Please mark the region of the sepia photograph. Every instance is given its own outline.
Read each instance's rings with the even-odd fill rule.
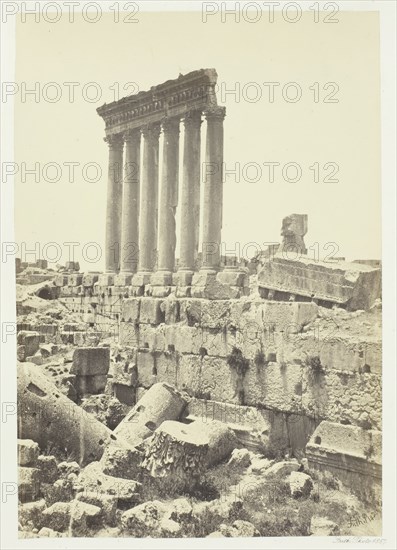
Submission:
[[[396,548],[395,438],[395,240],[395,3],[390,1],[280,2],[1,2],[2,48],[1,316],[2,548],[196,548]]]

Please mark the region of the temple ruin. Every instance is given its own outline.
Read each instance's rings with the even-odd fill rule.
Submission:
[[[217,105],[215,69],[198,70],[99,108],[109,146],[105,257],[107,271],[82,273],[76,261],[54,273],[41,261],[33,266],[18,264],[18,423],[20,479],[20,522],[29,534],[34,516],[39,536],[99,536],[98,522],[116,536],[268,536],[270,527],[259,522],[272,511],[277,529],[280,504],[292,513],[307,502],[320,510],[333,490],[347,499],[346,518],[370,508],[379,514],[381,495],[382,352],[381,343],[381,266],[371,261],[329,262],[309,258],[304,240],[309,221],[305,214],[289,214],[281,220],[281,241],[249,261],[221,258],[223,131],[225,107]],[[299,535],[356,534],[352,527],[315,515],[300,527]],[[207,178],[202,183],[201,130],[205,118]],[[183,171],[179,174],[179,133],[184,124]],[[255,511],[264,498],[267,504],[258,521]],[[58,449],[75,459],[59,461]],[[223,489],[217,480],[236,480]],[[207,525],[208,517],[220,518],[217,525]],[[179,207],[181,226],[177,235],[176,218]],[[202,245],[199,249],[200,219],[202,218]],[[159,154],[161,131],[163,151]],[[178,239],[180,254],[175,258]],[[46,456],[49,446],[54,455]]]

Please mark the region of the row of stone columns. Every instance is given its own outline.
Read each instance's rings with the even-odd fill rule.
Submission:
[[[106,230],[106,271],[109,276],[116,274],[115,283],[120,286],[132,285],[141,286],[150,283],[154,286],[169,287],[172,283],[172,274],[175,268],[176,228],[175,216],[178,203],[179,173],[179,118],[167,118],[162,124],[156,123],[105,138],[109,146],[109,161]],[[198,253],[200,208],[200,160],[202,111],[190,111],[184,117],[184,134],[183,167],[180,204],[181,212],[180,253],[178,275],[178,285],[187,286],[191,284]],[[221,238],[223,185],[222,180],[224,107],[212,107],[204,112],[207,122],[206,159],[207,168],[204,186],[203,219],[203,258],[202,269],[217,271],[220,266],[220,246]],[[160,203],[158,193],[159,161],[159,139],[161,128],[163,132],[163,166],[160,187]],[[142,167],[140,161],[141,133],[143,137]],[[157,273],[153,272],[157,257]],[[123,152],[125,148],[125,157],[123,165]]]

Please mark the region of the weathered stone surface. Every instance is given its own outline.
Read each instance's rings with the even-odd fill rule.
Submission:
[[[28,363],[21,363],[17,365],[18,387],[18,434],[20,438],[30,438],[37,442],[41,448],[45,448],[48,444],[52,444],[77,455],[81,464],[102,456],[104,445],[116,436],[107,428],[92,416],[63,395],[55,385],[51,383],[38,367]]]
[[[106,347],[88,347],[84,348],[76,348],[73,357],[73,364],[69,373],[81,376],[91,376],[104,375],[106,376],[109,370],[110,362],[110,349]]]
[[[141,488],[141,484],[135,481],[116,477],[105,474],[102,471],[101,464],[98,462],[92,462],[82,470],[78,477],[77,483],[84,491],[93,492],[114,496],[120,501],[137,501]]]
[[[70,523],[70,536],[87,536],[90,524],[88,523],[99,517],[101,513],[101,508],[92,504],[79,500],[75,500],[71,502],[70,509],[71,520]]]
[[[35,466],[39,455],[39,445],[35,442],[29,439],[17,439],[18,463],[19,466]]]
[[[122,307],[121,317],[123,321],[135,324],[139,322],[140,306],[140,298],[127,298],[123,300]]]
[[[110,444],[106,448],[100,462],[103,473],[115,477],[137,480],[141,476],[142,472],[140,465],[143,457],[143,453],[134,448],[123,445]]]
[[[88,376],[82,375],[83,376],[77,375],[75,381],[75,388],[79,396],[89,395],[102,393],[105,389],[107,381],[107,375],[92,375]]]
[[[88,504],[93,505],[100,508],[100,515],[99,519],[102,519],[106,524],[113,527],[116,523],[117,501],[117,497],[112,495],[103,494],[96,491],[96,492],[83,491],[76,495],[76,500],[84,502]]]
[[[256,537],[261,536],[259,532],[252,523],[244,520],[235,520],[231,526],[223,524],[219,525],[219,532],[221,536],[234,538],[237,537]]]
[[[50,455],[40,455],[37,462],[37,466],[40,470],[40,479],[42,483],[54,483],[58,477],[59,473],[58,471],[57,462],[54,456]]]
[[[319,261],[315,261],[306,257],[302,257],[296,260],[287,259],[277,254],[271,262],[267,262],[258,274],[258,285],[262,288],[289,294],[307,297],[343,305],[350,310],[369,309],[376,299],[380,297],[381,277],[381,270],[364,265],[351,263],[339,263],[335,264]]]
[[[186,404],[186,400],[182,397],[180,393],[170,386],[163,383],[157,383],[152,386],[143,396],[142,398],[117,427],[113,433],[133,447],[139,444],[153,433],[160,424],[166,420],[173,420],[179,418]]]
[[[376,498],[380,497],[382,473],[381,458],[382,447],[381,442],[381,432],[373,430],[366,430],[356,426],[339,424],[323,420],[316,429],[306,447],[306,455],[310,468],[327,471],[335,475],[347,486],[354,491],[359,491],[364,484],[375,493]]]
[[[42,527],[38,533],[38,537],[60,538],[62,537],[62,533],[59,532],[54,530],[47,527]]]
[[[39,496],[40,490],[40,471],[38,468],[24,467],[20,466],[18,469],[18,490],[19,500],[22,502],[27,502],[35,500]]]
[[[326,518],[322,517],[313,516],[311,520],[310,527],[310,531],[313,536],[336,536],[340,535],[340,530],[338,526],[333,522]]]
[[[70,522],[70,510],[71,506],[70,502],[56,502],[51,506],[43,511],[42,516],[42,525],[55,531],[59,532],[63,532],[67,530],[69,526]]]
[[[141,298],[140,311],[140,323],[145,323],[155,325],[157,325],[164,322],[164,315],[162,311],[161,306],[163,300],[161,299],[151,297],[149,298]]]
[[[193,486],[204,470],[208,447],[208,438],[197,430],[191,430],[188,425],[173,421],[165,421],[155,431],[145,450],[145,455],[142,465],[154,478],[160,478],[167,481],[176,490]]]
[[[25,347],[25,357],[33,356],[37,352],[39,348],[40,342],[40,333],[33,331],[20,331],[17,336],[17,343]]]
[[[304,241],[304,236],[306,235],[308,226],[308,218],[307,214],[291,214],[283,219],[282,223],[281,234],[283,238],[282,242],[277,252],[284,252],[285,254],[298,255],[307,254],[307,250]]]
[[[47,358],[57,353],[58,349],[58,346],[52,343],[48,343],[50,344],[44,344],[40,345],[40,352],[43,358]]]
[[[124,512],[121,518],[121,522],[124,530],[134,537],[139,537],[146,536],[149,534],[156,534],[159,528],[159,524],[167,509],[165,505],[158,501],[149,501]]]
[[[295,459],[287,460],[280,462],[275,463],[266,470],[266,476],[275,476],[279,478],[283,478],[292,473],[293,472],[297,472],[299,468],[299,462]]]
[[[312,480],[310,476],[302,472],[296,471],[291,473],[288,479],[289,486],[290,488],[291,496],[295,498],[304,497],[308,497],[313,489],[313,484]]]
[[[251,463],[251,452],[247,449],[234,449],[231,454],[228,464],[229,464],[238,468],[240,467],[244,468],[248,468]]]
[[[37,521],[46,507],[46,503],[44,499],[33,502],[27,502],[18,506],[18,520],[21,525],[25,525],[30,521],[36,526]]]
[[[230,455],[233,450],[238,446],[238,440],[233,430],[224,423],[216,420],[208,421],[204,419],[201,421],[197,420],[186,426],[188,433],[193,435],[195,439],[204,438],[208,444],[208,450],[205,459],[205,466],[210,467],[220,462]]]

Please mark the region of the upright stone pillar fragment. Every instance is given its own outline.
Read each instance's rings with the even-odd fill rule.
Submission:
[[[164,121],[162,126],[164,134],[163,151],[163,160],[160,201],[158,248],[158,265],[157,272],[151,276],[152,294],[159,297],[168,295],[171,291],[172,277],[175,265],[176,229],[176,210],[178,203],[179,148],[179,118],[171,118]]]
[[[156,265],[157,259],[158,206],[158,183],[159,161],[159,144],[160,124],[150,124],[142,128],[142,132],[144,140],[143,152],[141,205],[139,243],[139,269],[132,281],[132,286],[135,287],[136,293],[141,294],[144,292],[144,286],[150,283],[150,277]]]
[[[108,184],[107,197],[106,220],[106,235],[105,258],[105,265],[107,277],[105,284],[113,284],[113,275],[119,270],[120,256],[121,228],[122,200],[122,177],[123,155],[123,137],[119,134],[106,136],[105,140],[109,146]]]
[[[184,121],[184,127],[185,131],[184,138],[183,175],[181,205],[181,223],[180,254],[178,274],[178,288],[177,292],[178,296],[184,296],[189,293],[193,275],[196,268],[196,264],[198,252],[199,237],[200,205],[200,159],[201,139],[200,130],[202,114],[200,110],[188,112],[185,116]]]
[[[141,134],[139,129],[133,129],[124,133],[125,149],[122,214],[121,227],[120,273],[115,279],[115,285],[120,286],[130,285],[133,275],[137,270],[138,266],[139,236],[139,207],[140,191],[139,187],[140,167],[140,146]]]

